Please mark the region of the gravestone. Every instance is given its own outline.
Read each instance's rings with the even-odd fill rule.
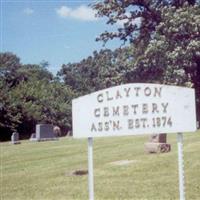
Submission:
[[[71,136],[72,136],[72,131],[70,129],[66,135],[66,137]]]
[[[61,130],[59,126],[54,126],[53,129],[53,131],[56,137],[61,136]]]
[[[58,140],[58,139],[55,135],[53,129],[54,126],[50,124],[37,124],[36,127],[36,141],[43,141],[54,140]]]
[[[12,136],[11,137],[11,143],[14,144],[20,144],[19,137],[19,136],[18,132],[13,132]]]
[[[145,143],[145,151],[149,153],[165,153],[170,151],[171,149],[171,145],[169,144],[167,144],[167,139],[166,141],[167,135],[165,134],[155,134],[151,135],[148,143]]]
[[[37,139],[36,138],[36,134],[34,133],[32,133],[30,139],[28,140],[32,141],[36,141]]]

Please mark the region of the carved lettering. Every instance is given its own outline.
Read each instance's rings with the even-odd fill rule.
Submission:
[[[105,131],[109,131],[109,122],[105,122]]]
[[[98,93],[97,100],[100,104],[101,103],[103,102],[103,94],[101,92],[99,95]]]
[[[137,128],[135,129],[141,128],[145,128],[149,127],[148,123],[148,119],[146,118],[138,118],[134,119],[128,119],[128,129],[132,129]]]
[[[155,103],[153,103],[152,106],[152,113],[156,113],[154,112],[159,113],[157,104]]]
[[[113,130],[115,131],[116,130],[120,130],[121,129],[120,125],[120,121],[113,121]]]
[[[115,107],[113,107],[113,116],[119,116],[119,106]]]
[[[142,112],[143,114],[147,114],[148,112],[148,104],[142,104]]]
[[[116,97],[116,99],[121,98],[122,98],[122,96],[119,90],[117,90],[116,95],[115,99]]]
[[[107,101],[109,101],[113,100],[113,97],[111,97],[110,98],[109,93],[110,92],[106,91]]]
[[[136,92],[136,93],[137,98],[139,95],[139,91],[142,89],[139,87],[135,87],[134,89]]]
[[[104,123],[100,122],[98,124],[98,130],[99,132],[103,131],[103,124]]]
[[[91,132],[95,131],[96,133],[97,130],[94,124],[95,123],[92,123]]]
[[[109,107],[104,107],[104,117],[109,117]]]
[[[151,89],[148,87],[147,86],[144,90],[145,97],[146,96],[150,96],[151,94]]]
[[[142,118],[140,119],[142,123],[142,127],[145,128],[147,127],[147,118]]]
[[[161,103],[161,105],[163,108],[163,113],[167,113],[167,111],[168,103]]]
[[[125,116],[129,115],[129,109],[128,105],[124,105],[123,108],[123,115]]]
[[[154,97],[159,96],[157,97],[161,97],[162,87],[157,88],[156,86],[155,88]]]
[[[94,111],[94,116],[96,117],[100,117],[100,108],[96,108]]]
[[[136,114],[137,114],[138,104],[134,104],[136,105],[131,105],[131,106],[133,109],[133,113]]]
[[[135,122],[135,128],[140,128],[140,123],[139,119],[136,119]]]
[[[128,129],[133,129],[134,128],[133,119],[128,119]]]
[[[129,98],[129,95],[131,88],[124,88],[124,90],[127,98],[128,96]]]

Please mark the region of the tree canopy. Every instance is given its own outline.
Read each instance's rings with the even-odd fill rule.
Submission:
[[[152,33],[156,30],[156,26],[162,21],[161,16],[161,9],[168,7],[173,7],[177,9],[184,6],[184,4],[193,5],[200,3],[198,0],[103,0],[105,1],[97,2],[91,5],[93,9],[97,10],[97,17],[107,17],[107,24],[113,25],[120,21],[124,24],[115,32],[110,32],[106,31],[100,35],[97,39],[106,42],[110,39],[119,38],[124,41],[124,42],[128,40],[132,43],[139,44],[148,42],[152,38],[153,34]]]
[[[36,123],[49,123],[60,126],[62,130],[66,132],[71,129],[71,100],[75,94],[69,87],[60,82],[42,65],[22,65],[19,58],[15,55],[11,53],[1,53],[0,74],[1,77],[0,82],[0,125],[1,139],[8,139],[12,131],[19,131],[21,136],[29,137],[35,130]]]
[[[63,65],[61,70],[59,74],[63,79],[66,85],[72,86],[70,87],[79,94],[77,95],[82,95],[96,91],[104,88],[109,87],[123,83],[125,79],[125,75],[128,71],[128,64],[133,58],[129,53],[128,48],[119,49],[112,51],[108,49],[102,50],[98,52],[94,51],[93,56],[89,56],[88,58],[84,59],[78,63]]]
[[[105,0],[93,4],[92,7],[97,10],[97,15],[100,17],[107,17],[108,19],[107,24],[112,25],[120,21],[123,22],[123,26],[119,28],[116,32],[108,32],[106,31],[99,36],[96,40],[102,40],[104,43],[111,39],[118,38],[123,41],[129,41],[130,46],[129,50],[134,58],[128,65],[128,71],[125,76],[126,78],[125,82],[153,82],[191,87],[195,88],[197,101],[197,113],[200,120],[200,37],[200,0],[163,0],[165,1],[155,0],[151,1],[147,0],[127,0],[123,1],[119,0]]]
[[[196,5],[192,7],[187,5],[180,8],[175,11],[175,7],[168,8],[164,8],[161,15],[162,21],[156,28],[154,39],[152,39],[144,50],[144,54],[137,57],[134,64],[135,68],[132,68],[131,74],[138,74],[138,69],[141,77],[148,77],[147,79],[153,80],[151,79],[157,80],[161,83],[166,84],[170,84],[191,87],[195,88],[197,101],[197,112],[200,113],[200,45],[200,7]],[[154,72],[153,74],[148,72],[150,71]]]
[[[92,7],[98,11],[97,15],[101,17],[108,17],[107,23],[112,25],[121,21],[123,25],[115,33],[103,32],[97,40],[101,40],[105,42],[111,39],[118,38],[123,41],[127,41],[128,45],[114,50],[105,49],[98,52],[96,51],[90,56],[76,63],[63,64],[56,78],[48,70],[48,62],[44,61],[40,64],[31,64],[23,65],[15,54],[7,52],[0,54],[0,128],[1,138],[8,139],[12,131],[16,130],[28,137],[34,131],[36,123],[50,123],[60,126],[62,130],[66,131],[71,130],[71,100],[75,97],[83,95],[105,88],[125,83],[144,82],[168,84],[191,87],[196,90],[197,116],[200,121],[200,0],[152,0],[106,0],[92,4]]]

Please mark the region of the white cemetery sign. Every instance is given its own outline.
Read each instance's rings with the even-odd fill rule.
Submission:
[[[193,89],[181,87],[152,84],[126,84],[92,93],[92,94],[81,97],[73,100],[73,138],[112,136],[136,135],[143,134],[168,133],[172,133],[194,131],[196,130],[195,100],[194,91]]]
[[[154,84],[148,84],[139,83],[135,84],[127,84],[114,87],[95,92],[91,94],[77,98],[72,101],[73,131],[73,138],[89,138],[89,144],[88,148],[89,156],[89,177],[90,199],[93,199],[93,176],[92,153],[92,138],[95,137],[116,136],[135,135],[162,133],[173,133],[192,132],[196,130],[196,120],[195,97],[194,89],[182,87]],[[182,134],[178,135],[179,158],[180,186],[180,198],[184,199],[184,190],[183,186],[184,182],[183,178],[182,155]]]

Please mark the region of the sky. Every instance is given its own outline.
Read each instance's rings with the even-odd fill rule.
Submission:
[[[0,24],[1,38],[1,52],[11,52],[17,55],[21,59],[21,63],[26,64],[38,64],[44,61],[48,61],[50,65],[48,69],[54,74],[61,69],[62,64],[78,62],[92,54],[94,50],[99,50],[104,48],[102,42],[96,42],[94,39],[106,30],[115,30],[120,27],[120,22],[113,26],[113,27],[106,25],[106,18],[95,18],[95,11],[91,9],[88,5],[95,1],[89,0],[67,0],[63,1],[47,0],[0,0],[1,4]],[[114,41],[110,41],[106,46],[106,48],[114,49],[120,46],[121,42],[116,40]]]

